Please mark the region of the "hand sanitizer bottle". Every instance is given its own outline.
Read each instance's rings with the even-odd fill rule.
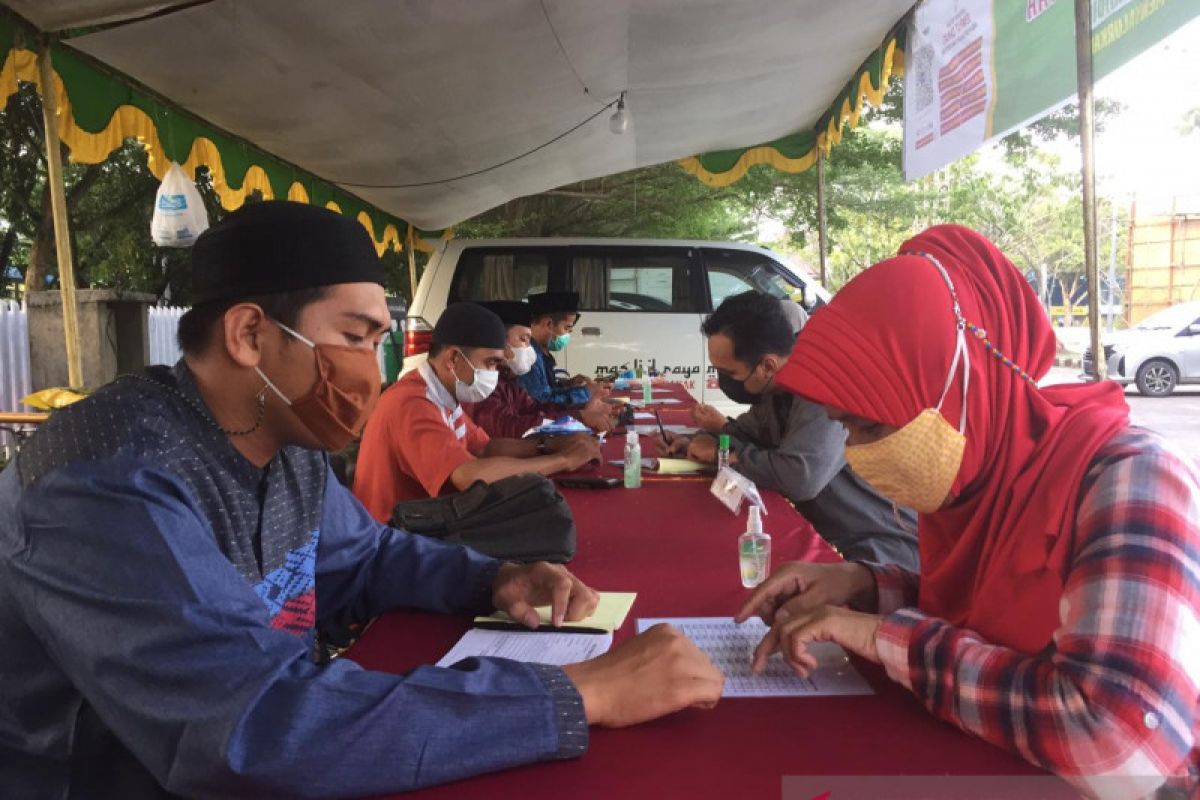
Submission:
[[[729,466],[730,438],[729,434],[720,434],[718,439],[717,462],[717,469],[719,471]]]
[[[750,504],[747,529],[738,539],[739,564],[742,584],[747,588],[752,588],[760,584],[768,576],[770,568],[771,542],[770,536],[762,531],[761,510],[757,505]]]
[[[624,451],[624,488],[639,488],[641,484],[641,451],[639,438],[636,431],[631,430],[626,433],[626,443]]]

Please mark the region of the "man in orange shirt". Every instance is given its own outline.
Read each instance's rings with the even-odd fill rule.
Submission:
[[[354,479],[354,493],[376,519],[387,523],[397,502],[464,490],[477,480],[491,482],[513,475],[532,472],[545,475],[574,469],[601,455],[597,441],[589,435],[557,437],[544,440],[491,438],[465,414],[461,404],[482,402],[498,385],[498,368],[505,363],[506,329],[494,312],[474,303],[450,304],[435,326],[427,361],[384,392],[363,433]]]

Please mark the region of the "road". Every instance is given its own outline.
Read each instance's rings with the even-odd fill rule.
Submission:
[[[1180,451],[1200,464],[1200,385],[1179,387],[1171,397],[1161,398],[1142,397],[1132,386],[1126,388],[1126,396],[1131,408],[1133,423],[1161,433]],[[1078,370],[1054,368],[1043,383],[1055,383],[1072,382],[1077,379]]]

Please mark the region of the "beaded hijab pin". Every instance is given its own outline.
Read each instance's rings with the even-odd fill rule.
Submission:
[[[992,344],[988,338],[986,330],[965,320],[960,307],[956,290],[947,272],[938,259],[930,254],[919,251],[905,251],[899,255],[913,255],[926,258],[936,266],[946,280],[952,294],[954,311],[960,329],[965,329],[982,342],[984,349],[1006,368],[1035,388],[1037,388],[1037,381],[1023,369]]]

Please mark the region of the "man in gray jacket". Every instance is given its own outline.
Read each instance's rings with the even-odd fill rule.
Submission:
[[[732,421],[710,406],[700,405],[693,413],[702,431],[693,437],[667,435],[670,439],[659,444],[663,453],[681,454],[706,463],[716,463],[717,434],[730,434],[731,466],[761,487],[774,489],[788,497],[824,538],[849,560],[897,564],[916,571],[918,564],[915,515],[907,509],[898,509],[878,494],[851,470],[844,459],[845,428],[828,417],[822,407],[773,387],[774,376],[788,359],[795,339],[806,318],[797,304],[752,291],[727,298],[703,323],[710,361],[717,371],[720,389],[735,402],[752,404],[750,410]]]

